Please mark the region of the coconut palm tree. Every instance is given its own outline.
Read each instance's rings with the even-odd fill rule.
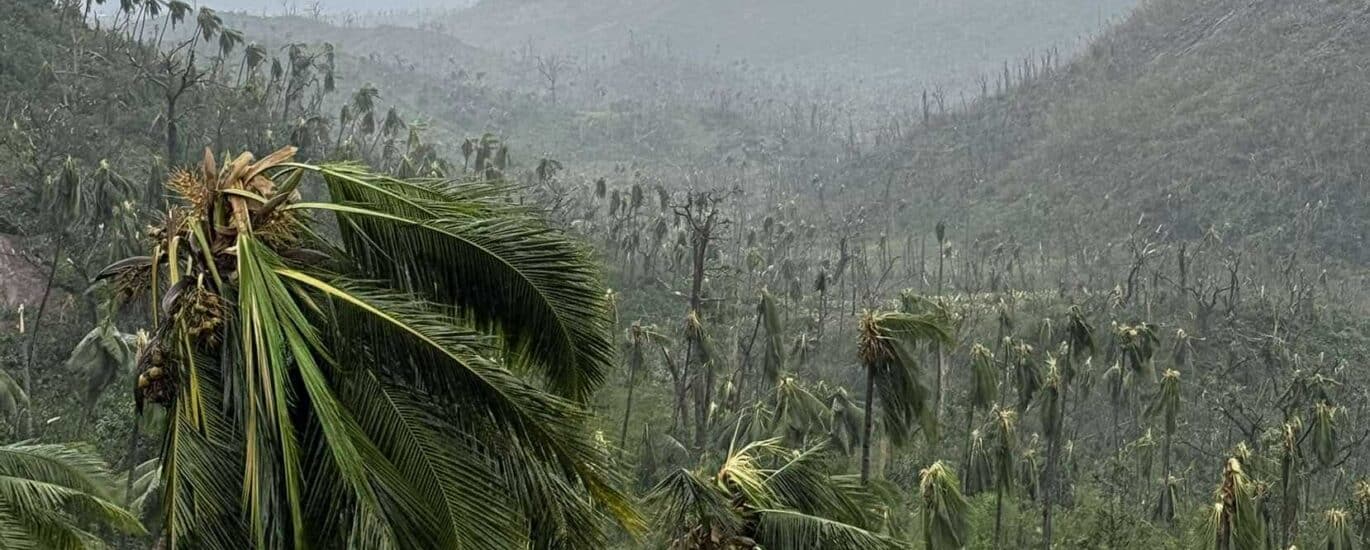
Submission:
[[[730,450],[719,467],[696,470],[680,469],[663,479],[646,498],[646,506],[656,511],[653,530],[670,550],[723,550],[782,549],[792,550],[901,549],[904,544],[869,530],[877,523],[879,502],[864,486],[850,476],[831,474],[824,444],[799,453],[781,446],[778,438],[753,442]]]
[[[1016,426],[1017,422],[1017,414],[1012,410],[996,408],[993,413],[993,434],[994,438],[993,463],[996,495],[995,512],[994,549],[1000,548],[1003,512],[1003,500],[1005,495],[1012,492],[1014,484],[1015,449],[1017,442]]]
[[[654,325],[643,326],[640,321],[635,321],[626,332],[628,351],[629,372],[628,391],[626,399],[624,417],[621,429],[619,441],[620,449],[627,446],[626,436],[632,411],[634,392],[637,380],[638,372],[642,367],[647,351],[647,346],[655,344],[664,345],[668,342],[668,338]]]
[[[976,457],[976,431],[973,427],[976,409],[989,409],[998,400],[998,374],[995,368],[993,353],[986,347],[980,344],[974,344],[971,350],[971,385],[968,395],[965,454],[963,462],[967,475],[964,489],[967,494],[973,494],[989,486],[989,477],[985,476],[982,483],[977,473],[982,470],[971,466]],[[982,469],[987,472],[988,468]]]
[[[935,440],[936,424],[936,412],[929,402],[929,391],[922,378],[913,350],[917,344],[929,342],[950,342],[950,336],[945,319],[935,314],[919,314],[865,311],[860,319],[858,329],[858,355],[866,372],[866,392],[861,465],[861,480],[868,483],[870,470],[870,449],[873,432],[874,406],[878,396],[881,406],[886,433],[896,445],[902,444],[911,432],[914,422],[919,423],[930,440]]]
[[[74,445],[19,443],[0,446],[0,548],[102,549],[103,544],[97,535],[89,530],[92,525],[107,527],[126,534],[140,535],[146,533],[137,518],[112,502],[110,495],[113,484],[104,465],[91,450]]]
[[[1337,509],[1331,509],[1324,512],[1325,531],[1322,544],[1318,547],[1327,550],[1352,550],[1356,547],[1349,521],[1349,515],[1345,510]]]
[[[920,493],[922,500],[921,518],[926,550],[959,550],[967,545],[969,534],[969,504],[959,490],[960,483],[953,471],[939,461],[920,472]]]
[[[1162,490],[1153,513],[1153,518],[1172,524],[1175,518],[1174,485],[1171,479],[1171,446],[1173,437],[1177,427],[1177,421],[1180,408],[1180,373],[1168,368],[1163,374],[1155,398],[1147,410],[1148,416],[1155,417],[1159,416],[1163,419],[1164,435],[1162,450]]]
[[[1047,449],[1046,462],[1046,469],[1043,475],[1041,496],[1043,501],[1042,548],[1049,550],[1053,547],[1053,494],[1055,490],[1054,480],[1063,431],[1064,400],[1066,385],[1059,359],[1048,354],[1046,365],[1047,372],[1041,392],[1041,421]]]
[[[167,185],[180,199],[164,217],[150,255],[118,262],[100,275],[149,282],[160,311],[149,344],[139,353],[137,405],[159,404],[169,412],[161,452],[163,541],[169,548],[316,547],[419,548],[603,547],[605,516],[634,531],[641,523],[607,467],[607,450],[585,434],[586,402],[603,380],[613,354],[603,285],[585,251],[508,198],[508,188],[496,181],[395,180],[352,165],[311,165],[291,162],[295,149],[285,148],[258,161],[248,152],[222,164],[207,150],[199,167],[174,173]],[[300,186],[321,183],[324,202],[300,202]]]
[[[1248,478],[1243,469],[1241,460],[1235,457],[1228,459],[1217,494],[1218,499],[1210,513],[1206,533],[1216,550],[1258,550],[1265,548],[1267,527],[1263,516],[1260,511],[1260,491],[1255,482]]]

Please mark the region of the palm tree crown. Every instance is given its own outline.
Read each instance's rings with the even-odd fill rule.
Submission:
[[[515,206],[500,181],[394,180],[351,165],[316,166],[291,162],[293,147],[259,160],[246,153],[221,166],[208,150],[199,169],[175,173],[168,184],[180,200],[157,229],[151,255],[115,263],[104,275],[148,284],[161,306],[151,342],[140,352],[138,401],[164,405],[170,413],[161,458],[165,539],[171,548],[305,547],[427,548],[600,547],[607,518],[634,531],[640,524],[609,470],[604,450],[585,435],[586,400],[601,383],[613,352],[601,279],[582,248],[545,225],[534,212]],[[300,189],[308,182],[322,182],[322,202],[303,202]]]

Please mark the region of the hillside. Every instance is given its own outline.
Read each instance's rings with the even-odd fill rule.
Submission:
[[[820,75],[963,87],[970,85],[970,78],[1028,50],[1058,48],[1068,52],[1134,6],[1134,0],[1039,0],[1028,2],[1004,2],[1000,0],[860,0],[844,2],[821,0],[762,0],[738,3],[721,0],[486,0],[442,20],[448,32],[468,42],[511,50],[530,45],[544,49],[562,49],[594,55],[623,46],[631,39],[662,40],[689,57],[721,63],[745,60],[754,65]]]
[[[1296,251],[1304,258],[1362,266],[1370,262],[1367,178],[1370,173],[1370,81],[1362,65],[1370,50],[1370,6],[1360,2],[1211,0],[1204,2],[1153,0],[1090,46],[1086,54],[1060,71],[1039,70],[1025,85],[1016,78],[1012,91],[981,99],[968,111],[941,119],[886,153],[925,213],[961,209],[983,235],[1013,235],[1022,242],[1046,241],[1078,246],[1097,236],[1124,239],[1138,224],[1175,238],[1193,239],[1211,230],[1233,246],[1266,249],[1278,255]]]

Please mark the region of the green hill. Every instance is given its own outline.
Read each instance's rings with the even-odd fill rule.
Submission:
[[[1370,232],[1369,155],[1370,79],[1362,66],[1370,50],[1370,23],[1364,3],[1304,0],[1283,2],[1153,0],[1091,45],[1081,58],[1056,71],[1037,67],[1025,82],[1022,67],[1010,67],[1011,91],[982,98],[967,112],[942,117],[898,147],[883,152],[910,186],[906,189],[925,212],[965,211],[979,231],[1081,246],[1098,236],[1119,240],[1139,225],[1182,239],[1198,238],[1210,230],[1233,245],[1267,249],[1280,255],[1298,250],[1303,258],[1362,266],[1370,261],[1366,246]]]

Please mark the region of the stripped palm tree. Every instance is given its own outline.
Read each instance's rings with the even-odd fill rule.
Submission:
[[[624,416],[618,443],[621,448],[625,448],[627,444],[626,436],[632,412],[634,392],[639,371],[642,367],[648,345],[663,345],[668,342],[668,338],[654,325],[643,326],[640,321],[635,321],[626,332],[626,340],[629,366],[629,376]]]
[[[832,474],[823,444],[798,453],[781,446],[778,438],[759,441],[730,450],[719,467],[696,470],[680,469],[665,478],[648,496],[645,504],[656,512],[652,530],[663,539],[663,547],[672,550],[725,550],[782,549],[792,550],[903,549],[904,544],[870,530],[878,521],[879,500],[852,476]]]
[[[86,549],[105,547],[100,538],[88,529],[94,524],[126,534],[140,535],[146,532],[134,515],[114,504],[111,498],[113,480],[93,450],[73,445],[19,443],[0,446],[0,548]]]
[[[858,356],[867,372],[865,414],[862,443],[861,479],[864,484],[870,477],[870,448],[873,434],[874,406],[878,395],[886,433],[897,446],[904,443],[917,422],[931,442],[936,439],[936,412],[929,402],[930,395],[913,352],[915,345],[930,342],[950,342],[949,330],[944,319],[936,314],[918,314],[865,311],[860,320],[858,330]]]
[[[318,547],[419,548],[603,547],[605,516],[635,532],[641,523],[607,467],[606,450],[586,434],[587,400],[603,380],[613,353],[601,279],[582,248],[549,228],[532,212],[513,205],[503,184],[491,181],[395,180],[349,165],[311,165],[291,162],[293,147],[257,160],[247,153],[221,165],[208,150],[199,168],[174,174],[167,185],[180,197],[158,229],[150,255],[118,262],[101,275],[142,272],[119,280],[150,280],[159,313],[150,343],[139,355],[138,407],[156,403],[169,411],[161,453],[163,541],[169,548]],[[299,186],[321,182],[326,202],[300,202]]]

